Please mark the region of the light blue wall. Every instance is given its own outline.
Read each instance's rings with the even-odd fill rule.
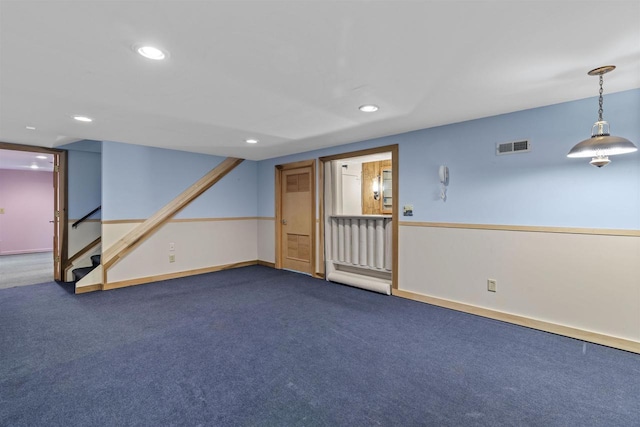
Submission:
[[[67,157],[68,165],[68,219],[79,219],[97,207],[101,205],[101,154],[98,152],[78,151],[69,149]],[[92,219],[97,219],[101,218],[101,212],[99,211],[90,217]]]
[[[400,184],[399,205],[414,205],[414,217],[400,217],[406,221],[421,221],[544,226],[640,229],[640,153],[611,157],[612,163],[601,169],[588,165],[589,159],[568,159],[565,154],[578,142],[589,137],[592,124],[597,118],[597,97],[423,130],[327,149],[262,161],[258,165],[259,189],[259,216],[274,216],[274,165],[391,144],[399,144]],[[625,137],[640,145],[640,89],[604,96],[604,118],[610,121],[612,134]],[[495,156],[495,144],[528,138],[532,145],[530,153]],[[442,163],[451,168],[447,202],[439,199],[438,168]]]
[[[102,171],[103,187],[103,220],[136,219],[146,219],[165,205],[225,159],[221,157],[105,141],[102,148],[103,167]],[[257,162],[245,161],[237,167],[178,214],[175,218],[200,218],[253,217],[257,216]]]

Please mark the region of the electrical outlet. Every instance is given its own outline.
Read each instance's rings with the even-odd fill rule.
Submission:
[[[170,244],[169,242],[169,249],[170,251],[174,251],[175,249],[175,243],[171,242]]]
[[[174,254],[170,254],[169,257],[169,262],[171,263],[175,262],[175,256]]]
[[[497,292],[497,281],[494,279],[487,279],[487,290],[491,292]]]

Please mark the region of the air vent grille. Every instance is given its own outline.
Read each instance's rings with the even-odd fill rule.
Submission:
[[[518,153],[523,152],[527,152],[531,151],[531,146],[528,140],[520,140],[522,141],[517,141],[505,143],[501,143],[497,144],[496,149],[496,154],[498,155]]]

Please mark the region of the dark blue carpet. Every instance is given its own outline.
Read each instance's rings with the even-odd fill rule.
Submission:
[[[0,290],[0,425],[5,426],[183,426],[316,426],[640,426],[640,355],[630,353],[394,297],[390,297],[330,283],[289,272],[256,266],[129,288],[74,296],[54,283]]]

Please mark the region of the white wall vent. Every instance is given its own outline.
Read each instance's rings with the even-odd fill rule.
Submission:
[[[522,140],[518,141],[504,143],[500,143],[496,145],[496,155],[510,154],[523,152],[527,152],[531,151],[531,146],[528,140]]]

